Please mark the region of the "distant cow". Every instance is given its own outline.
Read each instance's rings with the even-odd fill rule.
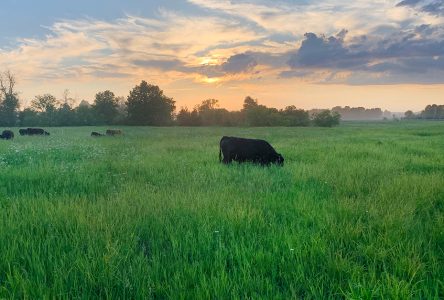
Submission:
[[[36,135],[42,135],[49,136],[50,134],[43,129],[39,128],[29,128],[25,129],[20,129],[19,131],[20,135],[24,136],[25,135],[31,135],[29,136]]]
[[[91,132],[91,137],[100,137],[105,136],[103,134],[96,132]]]
[[[106,135],[108,136],[112,136],[121,135],[123,134],[121,130],[117,129],[109,129],[106,131]]]
[[[219,160],[225,164],[230,164],[233,160],[240,163],[245,162],[251,162],[263,165],[277,164],[278,165],[283,166],[284,162],[283,156],[276,152],[274,148],[266,141],[257,139],[250,139],[224,136],[220,141]],[[223,159],[221,158],[223,153]]]
[[[10,130],[4,130],[0,136],[0,139],[10,140],[14,139],[14,133]]]

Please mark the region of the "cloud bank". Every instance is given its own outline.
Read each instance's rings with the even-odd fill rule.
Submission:
[[[147,17],[127,15],[112,22],[83,17],[75,20],[61,20],[47,28],[47,37],[39,39],[19,39],[14,47],[0,48],[0,64],[14,71],[26,80],[55,80],[62,79],[91,80],[103,78],[116,79],[142,77],[155,80],[158,84],[186,79],[198,83],[255,82],[267,78],[271,80],[300,80],[313,83],[337,83],[355,85],[412,83],[425,84],[444,83],[444,0],[367,1],[359,0],[347,4],[337,1],[269,1],[187,0],[188,4],[200,12],[191,15],[185,11],[158,10],[156,17]]]

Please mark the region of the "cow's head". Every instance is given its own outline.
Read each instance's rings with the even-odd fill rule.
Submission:
[[[278,153],[277,152],[275,159],[275,163],[279,165],[279,166],[283,166],[284,164],[284,159],[282,155]]]

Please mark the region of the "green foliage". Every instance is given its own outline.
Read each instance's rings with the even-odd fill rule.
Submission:
[[[128,114],[128,120],[130,124],[137,125],[152,125],[156,126],[163,125],[170,125],[172,122],[172,118],[175,107],[173,99],[164,95],[162,90],[157,86],[149,84],[143,80],[140,85],[136,86],[130,93],[126,102]]]
[[[363,107],[352,107],[346,106],[344,107],[338,106],[332,108],[332,111],[339,113],[341,115],[341,119],[346,120],[382,120],[385,114],[387,117],[387,113],[385,113],[380,109],[382,108],[375,108],[367,109]]]
[[[177,123],[180,126],[200,126],[201,124],[201,120],[198,112],[196,108],[191,111],[189,111],[187,107],[183,107],[185,108],[181,108],[176,117]]]
[[[435,104],[431,105],[427,105],[426,108],[422,112],[420,116],[423,119],[436,119],[434,120],[440,119],[444,119],[444,105],[438,105]]]
[[[330,111],[328,110],[322,110],[324,111],[318,113],[314,115],[313,121],[316,126],[323,127],[331,127],[339,125],[341,117],[339,113]]]
[[[17,124],[18,119],[18,115],[19,101],[16,95],[15,95],[8,94],[4,95],[3,99],[0,98],[0,125],[9,127],[14,126]]]
[[[414,113],[412,112],[414,111],[409,110],[407,111],[406,111],[404,115],[405,119],[415,119],[416,117]]]
[[[286,126],[309,126],[310,124],[310,117],[308,112],[302,109],[298,109],[294,106],[287,106],[285,109],[280,112],[282,116],[283,120],[283,124]]]
[[[118,138],[89,138],[90,131],[104,132],[106,127],[52,128],[50,137],[18,137],[13,141],[0,141],[0,298],[50,299],[54,298],[177,299],[444,299],[444,191],[443,124],[438,122],[389,122],[383,123],[350,123],[328,130],[317,128],[170,128],[121,127],[126,134]],[[265,168],[248,164],[225,166],[218,162],[218,142],[223,134],[267,139],[286,159],[286,166]]]
[[[35,97],[31,103],[31,107],[37,114],[39,122],[38,126],[56,126],[57,122],[56,118],[57,108],[60,102],[58,101],[56,97],[50,94],[46,94],[42,95],[39,95]]]
[[[278,125],[279,118],[279,114],[277,109],[273,108],[269,108],[263,105],[258,104],[258,101],[250,97],[246,97],[243,108],[242,112],[245,117],[245,121],[248,126],[262,126],[260,127],[269,126],[274,126]]]
[[[19,100],[17,96],[17,92],[15,90],[15,78],[11,72],[7,71],[0,75],[0,126],[5,126],[10,127],[16,125],[18,120]]]
[[[108,90],[97,93],[95,97],[94,103],[92,107],[96,119],[97,125],[102,125],[107,124],[107,125],[115,123],[115,121],[119,113],[118,109],[119,105],[118,100],[114,93]]]

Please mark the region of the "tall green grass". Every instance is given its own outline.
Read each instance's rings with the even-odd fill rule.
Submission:
[[[89,132],[105,128],[52,128],[50,137],[18,137],[13,141],[0,141],[0,298],[120,298],[223,299],[232,298],[275,299],[301,298],[308,299],[410,299],[444,299],[444,123],[433,122],[348,123],[335,129],[306,128],[123,128],[125,137],[91,139]],[[218,143],[223,134],[267,139],[286,159],[284,168],[247,165],[224,166],[218,163]]]

